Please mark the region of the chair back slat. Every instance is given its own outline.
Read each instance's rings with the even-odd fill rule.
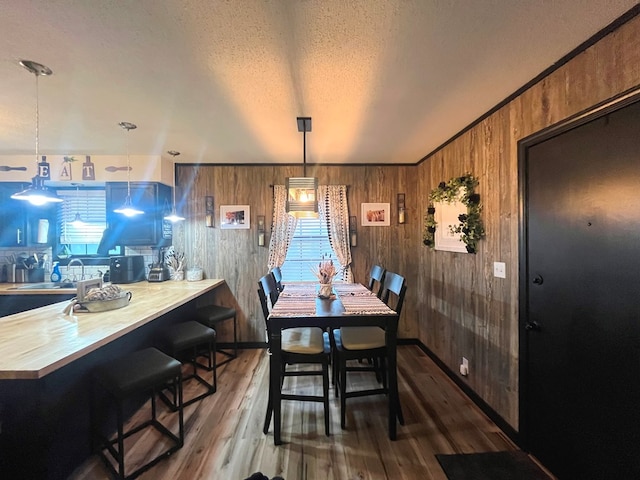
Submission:
[[[282,275],[280,267],[277,267],[277,266],[272,268],[271,273],[273,275],[278,292],[280,292],[283,290],[282,281]]]
[[[400,315],[407,287],[405,278],[398,274],[386,271],[382,291],[381,298],[386,304]]]
[[[272,307],[275,304],[279,296],[279,292],[277,288],[275,279],[272,273],[268,273],[260,278],[258,283],[261,284],[264,292],[271,302]]]
[[[386,271],[385,268],[379,265],[373,265],[370,271],[369,276],[369,280],[368,289],[376,294],[380,299],[383,288],[383,284]],[[377,289],[375,288],[377,283]]]

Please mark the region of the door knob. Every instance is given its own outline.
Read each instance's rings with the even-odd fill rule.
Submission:
[[[540,324],[535,321],[528,321],[525,326],[525,330],[530,331],[540,331],[541,329]]]
[[[539,285],[543,284],[543,279],[540,275],[536,275],[533,280],[533,283]]]

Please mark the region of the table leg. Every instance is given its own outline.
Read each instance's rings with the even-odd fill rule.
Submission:
[[[280,386],[281,382],[280,376],[281,354],[281,330],[276,328],[272,328],[270,347],[271,351],[270,360],[270,388],[273,411],[274,435],[274,445],[281,445],[281,390]]]
[[[390,440],[396,440],[397,435],[397,431],[398,399],[397,368],[397,323],[398,319],[396,317],[395,325],[390,325],[386,332],[386,338],[388,353],[388,373],[389,391],[388,395],[389,415],[388,419],[389,425],[389,436]]]

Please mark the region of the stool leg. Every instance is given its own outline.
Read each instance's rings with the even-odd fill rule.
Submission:
[[[124,459],[125,455],[124,448],[124,432],[123,423],[124,423],[122,407],[122,402],[119,400],[117,400],[117,431],[118,453],[117,459],[118,461],[118,470],[120,478],[123,479],[125,478],[125,470]]]

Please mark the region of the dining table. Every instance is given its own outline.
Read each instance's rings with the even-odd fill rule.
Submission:
[[[329,299],[318,297],[319,285],[314,283],[284,283],[284,288],[272,308],[268,317],[269,326],[270,368],[270,390],[272,397],[274,428],[274,443],[278,445],[282,444],[281,433],[281,352],[282,344],[281,340],[282,330],[297,327],[319,327],[324,330],[350,326],[377,326],[385,330],[388,368],[388,435],[391,440],[395,440],[397,435],[398,397],[397,370],[397,331],[399,315],[363,285],[358,283],[334,283]]]

